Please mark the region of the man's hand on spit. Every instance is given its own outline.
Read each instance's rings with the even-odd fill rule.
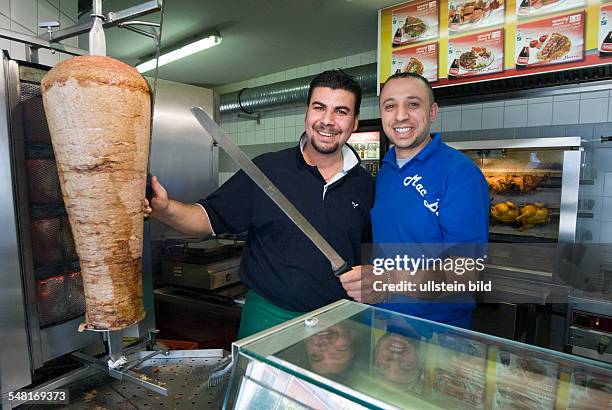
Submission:
[[[158,220],[177,231],[190,236],[194,236],[205,237],[211,235],[212,229],[208,216],[203,207],[198,204],[190,204],[170,199],[166,190],[159,182],[156,176],[151,176],[151,187],[152,193],[150,202],[145,198],[143,202],[145,218],[150,216]]]
[[[151,216],[156,217],[160,214],[163,214],[167,212],[170,205],[170,202],[167,191],[165,189],[159,182],[156,176],[151,176],[151,186],[152,192],[151,203],[146,197],[144,200],[144,214],[145,218]]]
[[[388,295],[388,291],[374,291],[374,281],[381,281],[381,277],[373,274],[373,269],[371,265],[358,265],[360,266],[355,266],[349,271],[340,276],[340,280],[343,287],[347,292],[349,296],[358,302],[372,304],[384,301]]]

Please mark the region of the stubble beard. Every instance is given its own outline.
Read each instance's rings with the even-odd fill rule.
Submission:
[[[319,153],[324,154],[331,154],[336,152],[339,148],[339,143],[337,142],[331,145],[325,146],[320,145],[314,138],[311,138],[311,144],[314,149]]]

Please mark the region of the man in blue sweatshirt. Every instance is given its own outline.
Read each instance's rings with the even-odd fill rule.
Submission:
[[[440,134],[429,134],[438,112],[432,88],[426,78],[410,73],[400,73],[389,77],[380,94],[380,109],[383,129],[393,145],[385,157],[377,177],[375,201],[371,214],[375,247],[387,253],[404,250],[412,258],[450,256],[453,262],[465,262],[465,257],[475,259],[483,256],[488,238],[489,193],[485,178],[474,162],[460,152],[443,143]],[[391,272],[376,275],[369,269],[355,268],[340,278],[349,296],[366,303],[379,303],[380,307],[439,322],[467,328],[471,327],[471,314],[475,304],[469,293],[453,290],[421,290],[420,285],[428,283],[447,284],[462,283],[466,285],[477,277],[477,268],[472,263],[472,269],[460,274],[445,267],[426,269],[422,265],[410,272],[396,268]],[[405,291],[377,292],[373,283],[382,279],[392,285],[407,281],[415,285],[411,290]]]

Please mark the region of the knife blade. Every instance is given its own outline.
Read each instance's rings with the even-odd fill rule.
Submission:
[[[102,0],[93,0],[92,7],[92,13],[93,23],[89,33],[89,49],[90,55],[97,55],[106,56],[106,47],[102,16]]]
[[[201,107],[193,107],[191,110],[195,118],[214,140],[264,192],[289,218],[307,237],[323,254],[330,262],[335,275],[339,276],[349,270],[348,264],[325,239],[280,191],[269,179],[251,160],[225,133],[209,116]]]

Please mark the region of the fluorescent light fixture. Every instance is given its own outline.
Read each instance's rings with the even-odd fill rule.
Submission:
[[[209,48],[221,43],[222,39],[221,35],[218,33],[214,33],[208,35],[208,36],[194,42],[190,43],[175,50],[160,55],[158,64],[160,67],[164,65]],[[140,64],[135,68],[141,73],[145,73],[154,69],[156,65],[156,59],[152,59]]]

